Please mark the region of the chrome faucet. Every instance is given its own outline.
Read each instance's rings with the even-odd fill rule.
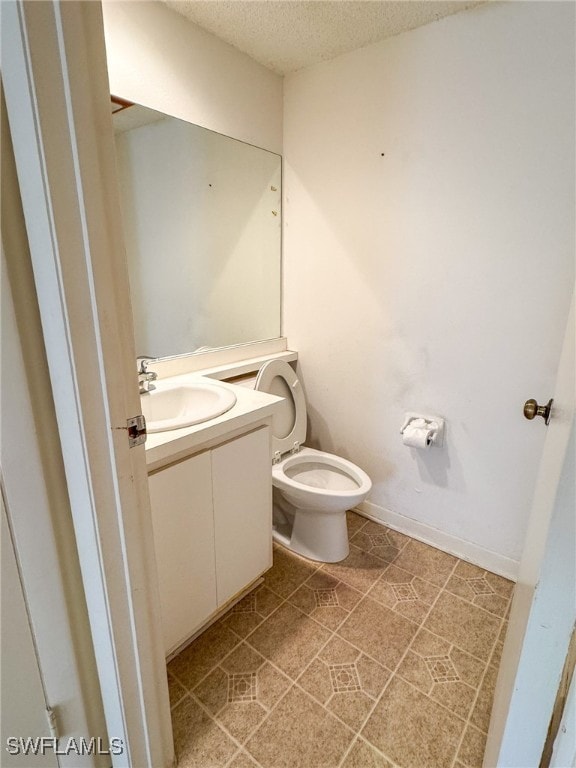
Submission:
[[[157,375],[154,371],[149,371],[147,366],[150,361],[154,359],[149,356],[137,356],[138,371],[139,391],[141,395],[155,389],[155,385],[151,383],[157,379]]]

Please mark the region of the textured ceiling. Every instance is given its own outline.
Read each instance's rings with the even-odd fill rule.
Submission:
[[[285,74],[426,24],[441,18],[480,4],[482,0],[163,0],[167,6],[279,74]]]

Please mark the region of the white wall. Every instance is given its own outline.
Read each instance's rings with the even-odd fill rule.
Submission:
[[[522,405],[529,396],[546,402],[552,391],[570,298],[574,256],[574,5],[567,3],[532,2],[489,5],[463,13],[288,76],[285,83],[285,246],[284,329],[292,348],[298,349],[312,432],[308,442],[352,459],[370,474],[374,483],[368,513],[503,573],[514,574],[521,550],[545,428],[522,418]],[[402,446],[399,430],[406,410],[442,415],[448,420],[445,448],[422,453]]]
[[[110,87],[113,94],[221,133],[278,153],[282,151],[282,78],[239,51],[198,27],[159,2],[118,2],[114,0],[104,0],[103,9]]]

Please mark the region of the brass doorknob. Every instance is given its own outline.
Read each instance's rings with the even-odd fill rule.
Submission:
[[[531,420],[535,418],[535,416],[541,416],[545,421],[546,425],[548,425],[551,417],[551,408],[553,403],[553,399],[550,399],[548,403],[540,407],[535,399],[528,399],[524,406],[523,412],[526,419]]]

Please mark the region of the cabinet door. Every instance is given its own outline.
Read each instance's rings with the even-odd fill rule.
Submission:
[[[216,610],[216,586],[214,548],[214,528],[212,506],[211,464],[210,453],[206,452],[161,470],[149,477],[149,484],[158,574],[165,650],[167,654],[176,648],[204,623],[207,617]]]
[[[272,565],[272,484],[269,436],[269,427],[263,427],[212,450],[212,465],[217,585],[217,599],[219,608]]]

